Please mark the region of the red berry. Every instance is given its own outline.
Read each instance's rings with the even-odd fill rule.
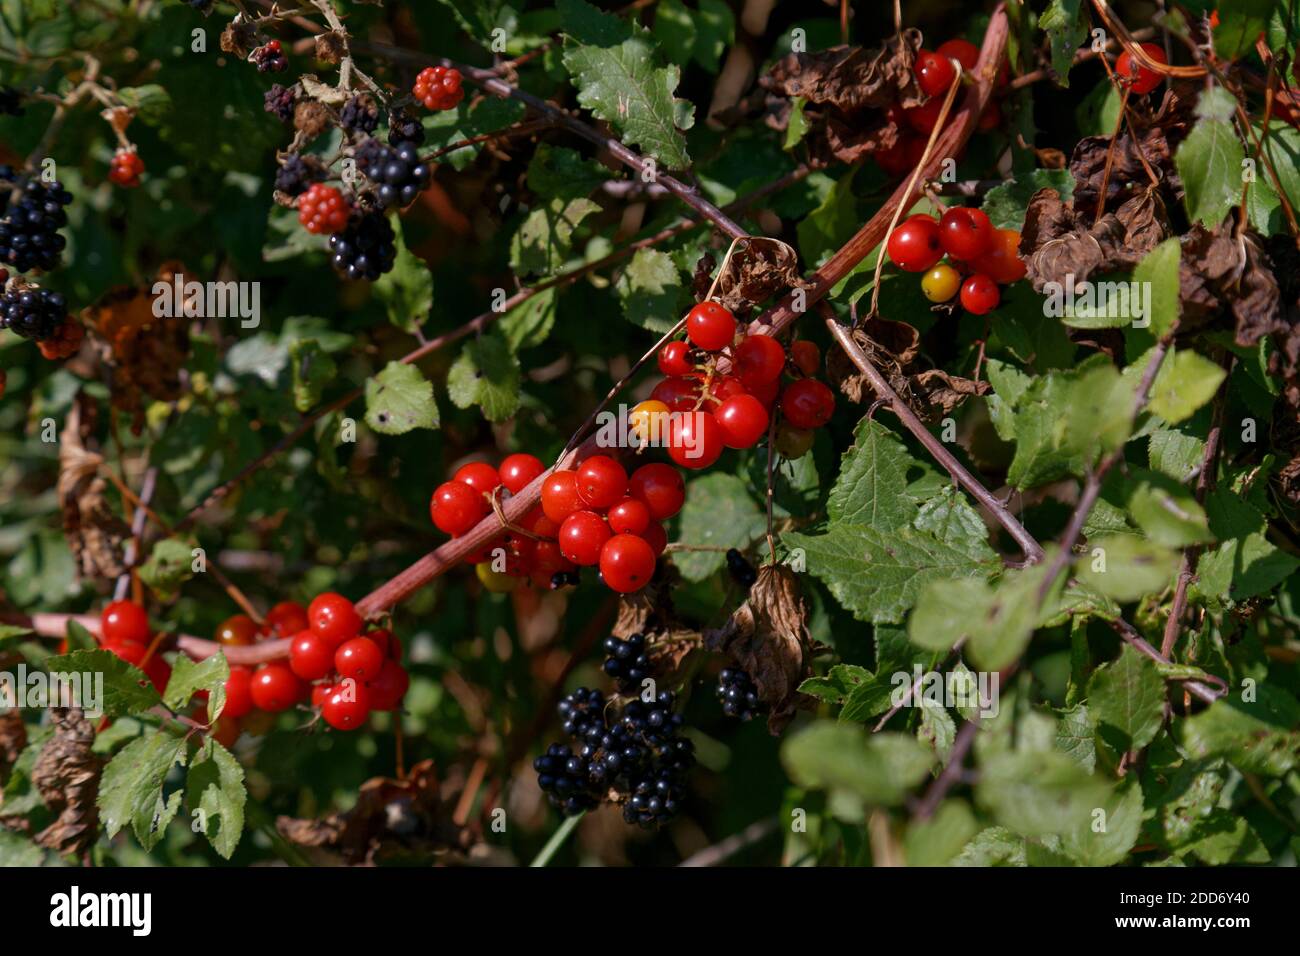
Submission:
[[[279,638],[290,637],[310,627],[306,609],[296,602],[286,601],[274,605],[264,618],[264,627],[267,632]]]
[[[764,334],[755,334],[744,337],[734,350],[734,366],[737,376],[746,388],[764,384],[779,379],[785,364],[785,351],[776,339]]]
[[[336,730],[352,730],[362,725],[368,717],[371,709],[371,692],[365,685],[355,680],[344,680],[335,685],[325,699],[321,709],[321,714],[326,723]]]
[[[517,494],[546,470],[539,458],[529,454],[518,453],[507,456],[501,463],[499,467],[499,473],[502,483],[511,494]]]
[[[685,499],[684,481],[680,473],[670,465],[662,463],[649,463],[638,468],[629,478],[629,496],[645,503],[654,521],[662,521],[672,517],[680,511]]]
[[[368,631],[363,635],[376,645],[386,659],[400,660],[402,653],[402,648],[400,642],[390,630],[381,628]]]
[[[1019,232],[1008,229],[998,229],[995,235],[991,249],[987,253],[971,262],[970,266],[976,271],[987,275],[999,284],[1010,284],[1024,277],[1027,272],[1027,266],[1019,256],[1018,249],[1020,238]]]
[[[814,379],[806,378],[790,384],[784,391],[781,397],[781,411],[785,419],[797,429],[808,430],[821,427],[828,422],[834,411],[835,401],[833,392],[823,383]]]
[[[996,232],[988,216],[982,210],[965,207],[953,207],[944,212],[939,224],[940,241],[944,251],[953,258],[968,261],[985,254],[992,248]]]
[[[790,350],[791,359],[796,367],[807,376],[815,375],[820,368],[820,350],[816,344],[807,340],[797,340],[791,343]]]
[[[307,689],[286,663],[276,661],[261,665],[254,673],[251,682],[251,696],[254,704],[260,709],[272,713],[280,712],[288,709],[304,697]]]
[[[757,399],[765,408],[769,410],[778,397],[781,387],[781,379],[777,379],[754,387],[748,390],[748,394]]]
[[[520,522],[521,526],[542,538],[554,539],[558,533],[558,524],[550,519],[539,505],[530,510]]]
[[[926,50],[920,50],[917,55],[915,63],[915,71],[920,88],[929,96],[939,96],[945,93],[954,80],[957,71],[948,57]]]
[[[328,646],[332,649],[360,633],[363,622],[352,603],[344,597],[336,593],[326,592],[313,599],[308,608],[308,614],[311,630],[325,641]]]
[[[557,540],[538,541],[533,560],[533,567],[535,572],[544,576],[549,581],[550,576],[557,572],[574,570],[576,566],[564,556]]]
[[[667,534],[662,525],[657,522],[651,522],[644,533],[641,536],[651,547],[656,556],[663,553],[668,543]]]
[[[442,531],[458,538],[472,529],[488,514],[490,507],[482,494],[463,482],[450,481],[437,486],[431,500],[431,517],[435,525]]]
[[[642,534],[649,525],[651,520],[649,508],[640,500],[628,497],[617,502],[607,511],[607,520],[612,531],[616,534]]]
[[[752,395],[744,394],[729,398],[714,410],[714,416],[722,432],[722,440],[727,447],[739,449],[752,447],[767,431],[769,420],[768,412],[761,402]]]
[[[981,272],[967,278],[961,287],[960,300],[964,310],[976,315],[983,315],[996,308],[1000,300],[1000,294],[997,284],[989,277]]]
[[[546,518],[559,525],[571,514],[584,506],[578,492],[577,481],[578,476],[575,471],[566,470],[552,472],[546,479],[543,485],[541,495],[541,504]]]
[[[688,313],[686,323],[686,331],[691,343],[706,351],[717,351],[731,344],[736,332],[737,323],[732,313],[720,304],[710,301],[697,303]]]
[[[654,572],[656,557],[653,547],[642,538],[631,534],[618,534],[608,539],[602,548],[599,557],[600,572],[606,585],[618,593],[629,593],[640,589],[649,581]]]
[[[306,630],[295,636],[291,641],[289,660],[290,668],[296,676],[307,682],[315,681],[331,673],[334,663],[334,647],[314,631]]]
[[[584,460],[578,468],[577,487],[578,493],[585,505],[593,509],[604,510],[625,496],[627,487],[627,474],[623,467],[611,457],[604,455],[595,455]]]
[[[225,684],[225,704],[222,711],[222,715],[237,719],[249,713],[253,707],[253,701],[251,695],[251,681],[253,672],[249,668],[240,666],[231,666],[230,675]]]
[[[155,653],[146,660],[147,648],[144,644],[132,641],[111,641],[104,644],[103,648],[123,660],[141,669],[160,693],[164,691],[170,678],[171,668],[162,657]]]
[[[501,478],[496,468],[484,462],[470,462],[460,468],[453,476],[453,480],[467,485],[479,493],[490,493],[502,483]]]
[[[367,684],[371,696],[370,705],[372,711],[389,711],[397,709],[409,686],[409,676],[403,667],[394,660],[386,660],[383,665],[378,676]]]
[[[224,646],[245,646],[254,644],[257,639],[257,626],[251,618],[243,614],[236,614],[222,622],[216,633],[216,641]]]
[[[927,216],[917,216],[899,224],[890,235],[887,242],[888,257],[903,270],[909,272],[924,272],[937,263],[944,253],[938,222]]]
[[[238,721],[223,715],[217,719],[209,731],[209,736],[222,746],[228,749],[233,746],[242,731]]]
[[[150,636],[148,619],[143,607],[128,600],[119,600],[108,604],[101,613],[101,643],[114,642],[132,642],[146,645]]]
[[[111,162],[108,178],[113,183],[124,188],[134,188],[140,186],[140,178],[145,170],[145,165],[142,159],[134,149],[122,148],[115,153]]]
[[[1147,94],[1160,85],[1164,78],[1161,74],[1144,66],[1126,50],[1116,60],[1115,71],[1122,83],[1127,82],[1134,94]],[[1162,46],[1149,42],[1140,44],[1141,49],[1147,54],[1149,58],[1163,64],[1168,62]]]
[[[659,382],[651,392],[651,400],[662,402],[672,411],[691,411],[699,398],[700,380],[692,375],[691,377],[670,377]]]
[[[600,557],[601,548],[610,537],[611,533],[607,524],[601,516],[592,511],[580,510],[568,516],[561,525],[558,541],[563,556],[579,566],[588,566],[596,564]]]
[[[343,230],[347,225],[351,209],[339,190],[322,183],[315,183],[298,199],[298,209],[299,221],[308,232],[314,234],[332,234]]]
[[[907,122],[915,131],[928,137],[937,124],[942,107],[943,100],[936,97],[919,106],[905,110],[904,117]]]
[[[660,350],[657,357],[657,364],[660,371],[667,376],[682,376],[690,374],[694,370],[694,366],[689,360],[688,355],[690,348],[687,342],[680,340],[675,340],[667,343]]]
[[[971,42],[961,38],[955,38],[946,41],[936,49],[936,53],[942,57],[957,60],[966,71],[972,70],[977,64],[979,53],[979,48]]]
[[[368,681],[378,676],[384,662],[385,656],[379,645],[365,635],[347,641],[336,650],[333,657],[333,664],[338,673],[345,678],[352,678],[359,681]]]
[[[428,110],[446,110],[454,108],[463,99],[462,78],[458,70],[442,66],[424,68],[418,75],[412,93]]]
[[[872,155],[876,163],[891,178],[899,177],[911,169],[907,156],[907,143],[904,135],[899,135],[896,139],[893,146],[878,150]]]
[[[318,710],[323,707],[325,702],[334,692],[334,684],[329,682],[315,684],[311,687],[310,701],[313,708]]]
[[[724,448],[722,430],[713,414],[705,410],[678,415],[671,423],[668,450],[669,456],[680,466],[694,470],[706,468],[716,462]]]

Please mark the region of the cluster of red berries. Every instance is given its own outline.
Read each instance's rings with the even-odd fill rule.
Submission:
[[[401,645],[390,631],[381,629],[367,630],[352,602],[337,594],[328,592],[317,596],[304,612],[299,604],[281,603],[267,618],[266,636],[290,636],[289,661],[273,660],[255,669],[233,665],[226,686],[226,701],[223,717],[238,721],[256,709],[274,714],[309,700],[326,724],[338,730],[353,730],[363,725],[371,712],[396,710],[409,687],[409,676],[400,663]],[[223,624],[217,639],[226,644],[256,640],[256,628],[250,620],[239,615]]]
[[[140,605],[128,600],[110,602],[101,612],[99,642],[102,649],[141,669],[160,693],[164,691],[170,678],[171,668],[161,656],[155,653],[151,643],[152,634],[146,612]]]
[[[926,297],[936,303],[948,302],[959,295],[962,307],[972,314],[983,315],[995,309],[1000,301],[999,286],[1017,281],[1026,274],[1026,266],[1018,256],[1019,234],[1016,230],[996,229],[982,210],[964,207],[952,207],[939,219],[923,214],[911,215],[888,236],[886,247],[889,258],[905,272],[925,272],[921,285]],[[950,262],[939,263],[946,254]]]
[[[412,90],[414,97],[431,111],[449,110],[454,108],[462,101],[464,94],[461,75],[457,69],[442,66],[434,66],[423,69],[418,75]]]
[[[298,216],[300,224],[311,234],[333,234],[341,231],[347,226],[351,211],[351,207],[338,189],[321,183],[314,183],[298,198]]]
[[[288,60],[282,49],[282,45],[279,40],[273,40],[255,49],[250,55],[250,60],[256,65],[259,72],[282,72],[288,68]]]
[[[708,300],[691,308],[685,323],[687,339],[670,341],[658,352],[657,366],[667,377],[655,385],[649,400],[637,404],[628,420],[635,437],[645,443],[656,437],[664,439],[670,459],[686,469],[702,469],[714,464],[725,448],[743,449],[754,446],[768,430],[773,411],[779,409],[782,420],[777,430],[776,446],[785,457],[798,458],[811,447],[813,430],[827,424],[836,406],[832,390],[814,377],[820,364],[820,350],[809,341],[793,342],[788,363],[786,350],[776,338],[762,333],[745,335],[737,341],[738,322],[729,310]],[[717,372],[717,357],[725,353],[732,363],[729,375]],[[783,384],[783,376],[789,369],[795,380]],[[667,422],[667,429],[655,427],[659,422]]]
[[[1118,56],[1115,66],[1115,71],[1121,84],[1127,85],[1131,92],[1137,94],[1148,94],[1161,84],[1164,77],[1160,74],[1143,66],[1126,50]],[[1163,48],[1158,44],[1148,42],[1138,45],[1151,59],[1162,64],[1167,63],[1167,58]]]
[[[136,150],[128,148],[121,148],[115,152],[110,164],[109,180],[116,185],[125,188],[135,188],[140,185],[142,176],[145,170],[145,163]]]
[[[955,62],[967,73],[976,66],[980,49],[969,41],[959,38],[946,41],[934,51],[919,50],[914,66],[918,86],[930,99],[918,106],[905,109],[897,105],[889,109],[888,117],[893,124],[904,132],[890,148],[877,151],[874,155],[879,165],[891,176],[901,176],[919,165],[928,137],[936,126],[945,96],[957,74]],[[1002,121],[1001,111],[996,101],[990,101],[978,121],[978,130],[985,131],[998,127]],[[1005,87],[1010,73],[1005,60],[996,81],[997,88]]]

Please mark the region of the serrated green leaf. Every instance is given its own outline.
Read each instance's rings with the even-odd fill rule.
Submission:
[[[679,271],[668,253],[650,248],[644,248],[637,251],[618,279],[617,289],[623,308],[624,316],[635,325],[657,333],[668,332],[677,322],[683,287]]]
[[[1047,33],[1053,72],[1058,86],[1069,87],[1068,75],[1076,54],[1088,31],[1088,19],[1084,12],[1086,5],[1083,0],[1051,0],[1039,18],[1038,26]]]
[[[1148,460],[1151,468],[1164,474],[1181,483],[1191,480],[1199,471],[1204,452],[1204,440],[1179,428],[1161,427],[1150,433]]]
[[[1072,175],[1068,170],[1035,169],[994,186],[985,194],[981,207],[996,228],[1018,230],[1023,226],[1030,199],[1039,190],[1045,188],[1056,189],[1063,201],[1070,200],[1075,182]],[[1072,4],[1078,0],[1065,0]]]
[[[997,558],[997,554],[988,543],[989,530],[977,511],[970,505],[960,490],[950,485],[937,496],[923,503],[920,507],[912,524],[916,530],[931,534],[939,540],[965,553],[976,561],[991,561]]]
[[[1183,484],[1165,475],[1136,469],[1130,474],[1131,482],[1126,485],[1128,494],[1126,506],[1138,527],[1156,544],[1172,547],[1180,547],[1212,540],[1205,511],[1197,501],[1193,492]]]
[[[1189,218],[1202,223],[1209,229],[1217,228],[1229,212],[1241,199],[1244,151],[1232,126],[1223,120],[1208,117],[1199,119],[1191,132],[1179,146],[1175,154],[1175,163],[1185,189],[1185,203]]]
[[[791,109],[782,148],[788,151],[795,149],[803,139],[809,130],[809,123],[804,114],[804,109],[807,101],[802,97],[795,96],[791,102]]]
[[[858,685],[875,679],[869,670],[857,665],[839,664],[833,666],[825,677],[809,677],[800,684],[799,691],[837,705],[842,704]]]
[[[148,124],[156,123],[168,114],[173,106],[171,96],[163,86],[156,84],[148,84],[139,86],[118,88],[115,92],[118,98],[126,105],[134,109],[136,117]]]
[[[1029,836],[1067,832],[1090,821],[1092,810],[1107,801],[1110,789],[1105,781],[1082,770],[1075,761],[1061,753],[1050,750],[998,752],[981,761],[975,792],[977,800],[999,823],[1013,831]]]
[[[842,721],[862,723],[887,711],[891,705],[893,690],[891,683],[872,675],[853,686],[845,700],[838,718]]]
[[[488,334],[466,344],[460,356],[449,371],[447,385],[450,398],[459,408],[467,408],[474,404],[480,405],[485,418],[494,422],[504,421],[512,416],[518,408],[520,400],[521,372],[518,358],[512,354],[504,340],[495,334]]]
[[[1248,53],[1252,49],[1256,39],[1268,24],[1275,9],[1286,9],[1286,3],[1279,4],[1274,0],[1233,0],[1233,2],[1218,4],[1219,24],[1213,31],[1214,46],[1218,55],[1226,60],[1235,59]]]
[[[1300,725],[1300,705],[1284,692],[1266,685],[1255,688],[1256,700],[1246,701],[1236,695],[1218,700],[1205,710],[1191,716],[1177,724],[1181,743],[1194,758],[1224,757],[1241,771],[1279,778],[1300,764],[1300,731],[1293,729]]]
[[[50,657],[45,663],[47,672],[65,675],[80,675],[84,687],[87,680],[94,680],[102,673],[103,687],[102,711],[104,716],[112,718],[134,714],[142,714],[162,703],[161,698],[144,672],[108,651],[96,649],[75,651],[65,655]],[[89,704],[87,692],[83,691],[82,699]]]
[[[542,198],[568,200],[587,196],[611,177],[611,172],[597,161],[585,158],[575,150],[543,143],[538,146],[529,164],[527,178],[528,187]]]
[[[337,373],[337,365],[315,339],[298,339],[290,345],[290,358],[293,380],[293,400],[296,410],[305,414],[319,404],[325,386],[334,379]]]
[[[197,691],[208,691],[207,710],[209,723],[215,722],[225,705],[225,684],[230,675],[230,668],[223,653],[216,653],[196,663],[184,654],[178,655],[172,669],[171,675],[163,695],[163,703],[174,712],[178,713],[186,707]]]
[[[1180,317],[1179,280],[1181,249],[1177,238],[1171,238],[1159,244],[1140,261],[1134,270],[1133,279],[1134,283],[1145,283],[1149,289],[1148,312],[1149,327],[1146,331],[1156,339],[1164,338],[1176,325]]]
[[[385,308],[389,321],[398,328],[411,332],[418,327],[433,307],[433,277],[424,261],[407,249],[400,224],[395,230],[396,258],[392,269],[371,284],[372,293]]]
[[[1096,751],[1094,739],[1094,722],[1085,704],[1077,704],[1059,713],[1055,743],[1056,749],[1070,757],[1083,769],[1090,773],[1095,769]]]
[[[1164,681],[1152,661],[1126,644],[1117,660],[1103,665],[1095,671],[1088,683],[1088,709],[1093,719],[1118,731],[1121,736],[1117,750],[1139,750],[1150,743],[1163,725],[1163,712],[1166,699]]]
[[[506,313],[498,320],[497,327],[511,352],[517,354],[522,350],[540,345],[548,339],[556,320],[556,298],[554,289],[546,289],[536,294]]]
[[[927,867],[948,865],[955,860],[978,830],[978,825],[968,805],[963,800],[948,800],[941,804],[930,819],[909,824],[903,843],[905,858],[909,867]]]
[[[521,275],[552,275],[563,267],[572,253],[573,233],[585,218],[601,209],[596,202],[580,197],[566,200],[562,198],[552,199],[529,212],[511,241],[511,265]]]
[[[869,804],[890,805],[899,803],[909,789],[924,779],[933,763],[933,755],[919,742],[906,734],[885,732],[869,735],[861,725],[818,720],[802,731],[786,739],[781,748],[781,760],[787,771],[798,785],[816,789],[843,790]]]
[[[1192,595],[1216,608],[1230,607],[1241,601],[1266,593],[1300,569],[1300,559],[1275,547],[1261,531],[1230,539],[1203,553],[1198,561]]]
[[[154,848],[179,808],[181,795],[178,790],[165,800],[161,791],[165,779],[173,764],[186,762],[186,740],[158,729],[127,744],[105,767],[101,779],[97,801],[106,835],[111,838],[129,823],[145,850]]]
[[[1074,571],[1081,583],[1122,603],[1130,602],[1165,589],[1176,570],[1178,562],[1177,553],[1140,538],[1127,535],[1112,535],[1089,541],[1089,552],[1078,558]]]
[[[908,471],[916,462],[901,442],[887,427],[871,418],[863,417],[855,431],[855,443],[842,455],[839,473],[827,499],[827,512],[831,522],[859,524],[886,531],[907,526],[915,519],[918,510],[906,493]]]
[[[204,834],[218,854],[229,860],[237,846],[244,828],[244,809],[247,797],[244,781],[244,772],[238,761],[219,743],[208,736],[192,759],[186,781],[186,802]]]
[[[0,624],[0,641],[3,641],[25,636],[34,633],[31,629],[26,627],[14,625]]]
[[[368,426],[381,434],[400,435],[417,428],[436,429],[439,425],[439,413],[434,399],[433,386],[414,365],[391,360],[379,374],[367,380],[365,386],[366,408],[365,420]]]
[[[1003,827],[990,827],[977,834],[962,850],[952,862],[951,866],[968,867],[987,867],[1000,866],[1023,867],[1027,865],[1024,838]]]
[[[1125,860],[1136,843],[1141,830],[1143,815],[1143,795],[1140,785],[1129,783],[1108,795],[1104,802],[1095,807],[1088,818],[1062,834],[1061,849],[1076,861],[1085,866],[1112,866]]]
[[[1186,419],[1213,398],[1227,374],[1221,366],[1193,351],[1179,349],[1165,358],[1152,386],[1148,404],[1149,409],[1170,424],[1176,424]]]
[[[766,531],[766,519],[743,481],[732,475],[714,472],[688,482],[680,523],[680,540],[686,545],[744,549]],[[690,581],[704,580],[724,565],[724,553],[715,551],[682,551],[673,553],[672,560],[684,578]]]

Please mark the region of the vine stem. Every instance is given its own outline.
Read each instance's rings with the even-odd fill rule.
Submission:
[[[958,732],[949,756],[948,762],[926,792],[915,810],[914,816],[921,821],[931,817],[951,787],[957,783],[961,776],[964,760],[971,747],[980,728],[980,723],[978,717],[965,723]]]
[[[539,868],[546,867],[554,855],[567,840],[584,816],[586,812],[566,818],[553,834],[542,849],[529,865],[533,868]]]
[[[904,400],[894,390],[853,338],[849,329],[841,324],[828,305],[818,303],[827,327],[837,343],[857,368],[862,371],[877,394],[884,399],[906,428],[965,490],[984,506],[1019,545],[1027,560],[1034,563],[1043,560],[1044,549],[1001,501],[986,488],[981,481],[969,472],[944,445],[925,426]]]
[[[231,665],[254,665],[286,657],[291,643],[290,639],[283,639],[245,646],[223,646],[214,641],[185,634],[176,634],[176,647],[194,659],[201,660],[221,650]],[[66,636],[69,624],[75,622],[97,637],[101,636],[100,619],[99,615],[85,615],[39,612],[30,615],[0,613],[0,622],[26,628],[40,636],[49,638]]]

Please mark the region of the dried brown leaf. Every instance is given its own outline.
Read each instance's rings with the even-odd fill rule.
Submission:
[[[98,473],[103,460],[101,455],[86,446],[92,430],[85,423],[94,413],[94,402],[81,393],[73,403],[60,436],[57,490],[62,513],[65,538],[77,562],[79,573],[86,578],[113,578],[124,573],[123,548],[131,530],[109,502],[107,481]]]
[[[101,758],[91,751],[95,736],[94,725],[76,708],[55,708],[51,714],[54,733],[41,749],[33,767],[32,781],[47,808],[58,818],[33,838],[37,844],[62,854],[80,854],[94,844],[98,831],[97,793],[103,765]]]
[[[908,29],[886,40],[880,48],[840,46],[812,53],[793,53],[780,60],[760,82],[766,88],[789,97],[802,97],[810,103],[831,106],[844,113],[852,113],[867,108],[885,109],[897,103],[905,108],[920,105],[926,98],[917,85],[913,66],[923,38],[916,29]]]

